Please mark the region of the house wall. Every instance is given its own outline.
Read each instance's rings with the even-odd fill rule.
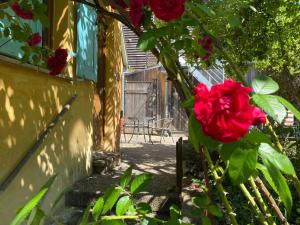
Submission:
[[[75,81],[75,59],[71,57],[64,72],[65,78],[53,77],[46,73],[38,72],[36,68],[22,65],[9,59],[0,58],[0,183],[4,179],[37,140],[38,136],[42,133],[52,120],[60,111],[65,103],[76,93],[78,96],[69,110],[52,130],[38,150],[25,165],[4,192],[0,192],[0,212],[1,224],[8,224],[15,215],[17,210],[33,197],[52,175],[57,174],[57,177],[43,204],[43,208],[48,211],[61,192],[78,180],[91,173],[91,162],[93,125],[92,121],[94,84],[89,81]],[[53,1],[53,12],[50,30],[52,34],[50,44],[55,49],[59,46],[75,52],[76,37],[75,28],[75,5],[66,0],[59,1]]]

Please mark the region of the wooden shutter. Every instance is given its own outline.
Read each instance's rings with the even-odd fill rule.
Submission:
[[[24,44],[16,41],[11,40],[9,41],[10,38],[8,37],[9,38],[2,37],[0,39],[0,54],[15,58],[20,59],[21,59],[23,55],[23,51],[21,50],[21,46],[25,45]],[[41,36],[42,34],[42,26],[40,22],[35,22],[31,20],[21,20],[25,23],[29,24],[33,32],[34,33],[39,32]],[[6,9],[4,10],[13,16],[14,14],[10,7]],[[4,27],[8,25],[9,22],[6,20],[1,20],[1,22],[4,26]],[[3,43],[5,45],[1,46]]]
[[[81,4],[77,4],[77,51],[76,55],[77,63],[77,75],[82,78],[94,81],[97,81],[97,52],[98,48],[97,35],[97,30],[98,30],[96,22],[97,22],[97,14],[94,8]]]

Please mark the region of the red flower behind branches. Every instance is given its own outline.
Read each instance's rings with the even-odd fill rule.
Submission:
[[[218,84],[213,86],[210,91],[207,88],[204,84],[200,83],[195,88],[195,99],[194,110],[195,116],[202,126],[203,132],[207,135],[223,143],[236,141],[247,134],[250,126],[253,125],[257,125],[266,122],[266,116],[260,109],[254,106],[249,103],[250,99],[249,94],[251,92],[251,88],[245,87],[240,83],[232,80],[227,80],[222,84]]]
[[[123,1],[125,0],[115,0],[115,3],[120,6],[124,9],[127,9],[128,7],[128,5]],[[114,9],[115,9],[113,6],[111,7]]]
[[[27,42],[30,47],[34,47],[40,43],[41,43],[42,39],[42,38],[38,32],[36,33],[34,33],[31,38],[31,39],[27,41],[29,42]]]
[[[50,74],[55,76],[61,73],[62,69],[63,70],[67,63],[67,60],[68,54],[66,49],[58,48],[55,52],[55,54],[54,55],[49,57],[48,60],[47,65],[48,63],[48,67],[51,71],[50,72]]]
[[[11,5],[12,10],[16,13],[15,14],[21,18],[29,20],[33,19],[33,12],[31,11],[22,9],[20,5],[16,2]]]
[[[204,36],[203,38],[198,40],[198,45],[199,43],[206,52],[206,54],[200,58],[203,59],[201,60],[207,61],[210,57],[213,51],[213,40],[208,36]]]
[[[165,21],[169,21],[181,17],[184,12],[185,8],[185,0],[150,0],[150,6],[156,17],[160,19]]]
[[[130,6],[129,15],[132,22],[134,26],[139,27],[141,26],[143,19],[143,7],[148,6],[149,4],[149,0],[131,0],[130,2]]]

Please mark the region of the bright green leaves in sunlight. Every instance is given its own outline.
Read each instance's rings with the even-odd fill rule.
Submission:
[[[130,188],[130,192],[133,194],[135,194],[139,192],[145,188],[152,180],[153,178],[152,174],[149,174],[146,173],[139,175],[134,178],[131,184]]]
[[[270,94],[274,93],[279,90],[279,85],[271,78],[267,76],[257,76],[253,79],[252,83],[252,87],[254,92],[258,94]]]
[[[258,155],[257,147],[250,145],[243,141],[239,141],[241,142],[237,142],[228,144],[224,144],[220,150],[220,153],[223,160],[228,160],[229,165],[228,168],[229,175],[231,179],[232,183],[236,185],[244,182],[248,180],[248,178],[254,174],[255,174],[256,170],[256,166]]]

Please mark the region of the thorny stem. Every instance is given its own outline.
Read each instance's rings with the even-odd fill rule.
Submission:
[[[258,189],[256,185],[253,177],[250,177],[249,180],[250,185],[253,190],[259,206],[260,206],[260,208],[266,217],[267,221],[270,225],[276,225],[272,217],[272,214],[270,213],[268,208],[264,201],[264,200],[261,195],[261,194]]]
[[[262,224],[267,225],[269,224],[266,222],[264,217],[262,213],[256,203],[253,197],[248,190],[244,184],[241,184],[239,185],[243,193],[248,200],[253,209],[256,213],[257,214],[259,219]]]
[[[287,223],[286,219],[277,205],[276,202],[271,194],[265,186],[261,179],[258,176],[255,180],[255,182],[257,186],[262,192],[265,196],[271,206],[280,220],[282,224],[288,225],[288,221]]]
[[[220,195],[222,201],[224,205],[232,225],[238,225],[237,221],[236,220],[236,215],[233,210],[226,196],[226,193],[222,184],[219,176],[213,163],[207,148],[204,146],[202,146],[202,149],[205,156],[207,160],[208,164],[213,176],[214,181],[215,179],[217,189]]]

